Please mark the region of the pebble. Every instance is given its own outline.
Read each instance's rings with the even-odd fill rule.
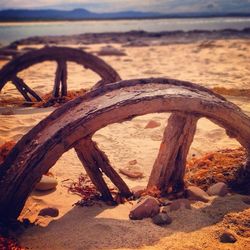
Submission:
[[[46,191],[51,190],[55,188],[56,188],[56,187],[58,183],[56,179],[54,177],[43,175],[40,181],[40,182],[37,183],[35,187],[35,190],[42,191]]]
[[[123,51],[111,46],[104,46],[106,47],[102,47],[100,51],[96,53],[100,56],[126,56],[126,53],[124,52]]]
[[[228,187],[225,183],[221,182],[219,182],[209,187],[207,191],[207,194],[211,196],[215,196],[215,195],[223,197],[224,196],[228,193]]]
[[[38,215],[40,216],[44,216],[57,217],[59,214],[59,210],[57,208],[49,207],[47,208],[41,209]]]
[[[144,128],[145,129],[150,129],[155,128],[161,126],[161,123],[153,120],[150,120]]]
[[[207,202],[209,201],[209,197],[207,193],[198,187],[194,186],[191,186],[186,189],[187,198],[190,200],[193,200],[198,201]]]
[[[220,239],[219,237],[221,243],[235,243],[237,240],[235,236],[231,232],[227,231],[225,232],[224,232],[220,235]]]
[[[150,196],[144,196],[139,202],[133,206],[129,214],[129,218],[133,220],[140,220],[144,218],[147,218],[152,217],[156,215],[160,212],[160,208],[159,203],[156,199]]]
[[[142,172],[141,171],[125,168],[120,168],[119,170],[120,174],[121,172],[122,174],[134,179],[143,178],[144,176]]]
[[[160,226],[164,225],[168,225],[172,223],[172,218],[170,216],[165,213],[160,213],[156,215],[152,218],[153,223]]]
[[[169,207],[170,212],[171,211],[175,211],[178,210],[182,208],[189,209],[191,209],[191,205],[189,200],[187,199],[179,199],[172,201],[172,202]]]

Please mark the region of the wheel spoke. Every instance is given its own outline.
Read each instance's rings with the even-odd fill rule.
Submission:
[[[157,158],[155,161],[149,180],[148,184],[148,188],[155,186],[162,190],[164,193],[171,186],[175,189],[183,189],[183,179],[185,171],[186,158],[196,130],[196,126],[198,117],[191,115],[188,116],[184,114],[174,113],[169,117],[168,124],[164,132],[163,138]]]
[[[86,171],[93,183],[101,194],[104,200],[109,200],[113,201],[113,198],[107,185],[104,180],[102,176],[102,174],[96,161],[96,157],[92,147],[91,139],[87,138],[84,138],[76,143],[74,146],[76,152]]]
[[[127,185],[117,172],[114,169],[110,164],[109,160],[105,153],[99,149],[96,143],[90,139],[89,138],[88,145],[88,146],[91,150],[93,155],[95,155],[95,161],[98,166],[107,176],[119,190],[123,196],[128,197],[130,197],[132,194],[129,189]]]
[[[67,65],[66,61],[63,61],[61,62],[62,66],[61,81],[61,96],[67,96]]]
[[[18,91],[22,94],[26,101],[31,102],[32,102],[32,100],[29,96],[27,90],[24,85],[24,83],[22,79],[16,76],[12,78],[12,81],[13,83],[16,87]]]

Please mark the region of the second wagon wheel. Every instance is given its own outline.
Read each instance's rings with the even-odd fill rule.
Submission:
[[[18,76],[19,72],[32,66],[39,63],[46,61],[55,61],[57,64],[57,68],[55,74],[54,86],[53,88],[52,97],[67,96],[67,62],[74,62],[82,66],[87,69],[91,70],[101,77],[101,79],[97,84],[98,86],[107,83],[115,82],[120,80],[120,76],[118,74],[114,69],[101,59],[91,54],[78,49],[69,48],[65,47],[44,47],[44,48],[26,53],[14,59],[5,65],[0,71],[0,92],[7,82],[11,81],[16,87],[18,91],[22,94],[26,101],[31,102],[33,98],[38,101],[42,101],[42,98],[32,89],[25,83],[23,79]]]

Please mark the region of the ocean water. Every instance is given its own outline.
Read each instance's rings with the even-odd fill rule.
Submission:
[[[92,21],[71,21],[49,22],[14,23],[0,23],[0,43],[3,45],[7,44],[16,40],[33,36],[62,35],[69,35],[85,33],[116,32],[122,32],[134,30],[142,30],[151,32],[168,31],[180,30],[187,31],[198,29],[201,30],[211,30],[232,29],[236,29],[240,30],[245,28],[250,27],[250,18],[178,18],[173,18],[171,19],[157,19],[149,20],[151,19],[141,20],[114,20]]]

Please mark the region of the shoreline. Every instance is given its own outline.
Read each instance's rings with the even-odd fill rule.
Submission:
[[[151,32],[143,31],[143,30],[124,32],[114,32],[92,33],[86,33],[74,35],[46,36],[35,36],[22,39],[10,43],[9,47],[21,45],[26,45],[51,44],[55,45],[60,44],[71,44],[75,45],[86,44],[114,43],[131,45],[138,46],[160,45],[177,44],[184,44],[197,42],[207,40],[214,40],[241,39],[250,39],[250,28],[245,28],[241,30],[232,29],[216,30],[210,31],[206,30],[180,31],[182,30],[173,31]]]

